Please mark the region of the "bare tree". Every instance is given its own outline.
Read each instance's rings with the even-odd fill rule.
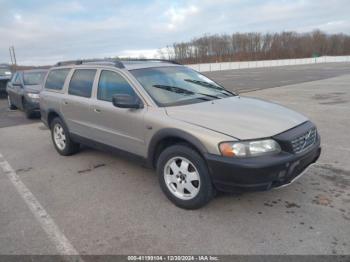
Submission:
[[[205,35],[187,42],[175,43],[171,47],[167,46],[167,51],[165,57],[171,58],[183,63],[200,63],[211,62],[234,61],[260,60],[269,59],[279,59],[300,58],[327,55],[350,55],[350,36],[343,34],[327,34],[319,30],[314,30],[313,32],[305,33],[288,32],[272,33],[266,33],[264,34],[256,32],[246,33],[234,33],[231,35]]]

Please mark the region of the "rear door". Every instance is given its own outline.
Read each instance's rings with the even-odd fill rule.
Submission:
[[[42,113],[42,117],[46,117],[50,110],[53,110],[57,112],[61,112],[61,101],[65,95],[64,93],[65,87],[68,83],[66,83],[71,72],[71,68],[60,68],[58,69],[54,69],[50,70],[46,78],[44,85],[44,89],[40,95],[40,108]]]
[[[97,90],[92,109],[93,115],[93,123],[95,127],[94,135],[94,139],[100,142],[128,152],[143,156],[145,152],[145,145],[144,138],[145,132],[144,117],[147,107],[139,109],[131,109],[115,107],[112,102],[113,95],[120,94],[127,94],[133,96],[139,96],[127,79],[118,72],[109,70],[101,70],[97,85]]]
[[[88,68],[84,69],[75,69],[70,79],[68,87],[68,92],[64,97],[61,102],[61,109],[66,123],[71,133],[88,138],[92,138],[93,128],[92,124],[91,101],[92,91],[94,84],[97,70]]]

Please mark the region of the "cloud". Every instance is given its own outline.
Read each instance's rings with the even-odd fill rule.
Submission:
[[[320,23],[322,24],[317,23],[306,26],[299,29],[300,32],[308,32],[312,31],[316,29],[330,33],[337,33],[344,32],[348,32],[350,27],[350,21],[342,20],[333,20],[335,21],[331,21],[324,23]]]
[[[22,17],[21,14],[16,13],[15,15],[14,13],[14,18],[16,22],[21,22],[22,21]]]
[[[169,9],[165,11],[165,17],[169,17],[169,21],[167,23],[167,28],[170,30],[178,30],[180,26],[183,26],[188,19],[197,14],[198,14],[199,8],[194,5],[189,5],[189,6],[182,8],[178,8],[172,7]]]
[[[156,49],[142,49],[138,50],[122,50],[124,51],[120,52],[119,57],[124,58],[132,57],[141,58],[157,58],[158,54],[158,50]]]
[[[131,1],[113,0],[105,0],[47,1],[43,0],[21,1],[0,0],[1,5],[0,14],[0,62],[9,61],[8,46],[15,45],[18,62],[26,64],[53,64],[59,60],[122,55],[127,56],[133,55],[151,57],[158,54],[157,50],[175,42],[187,41],[194,37],[198,37],[206,33],[214,34],[255,31],[262,32],[272,32],[290,30],[301,32],[310,31],[317,28],[333,34],[341,32],[350,34],[350,6],[348,0],[320,0],[316,1],[306,0],[289,1],[285,0],[268,0],[264,1],[256,0],[174,0],[170,1],[154,0]]]

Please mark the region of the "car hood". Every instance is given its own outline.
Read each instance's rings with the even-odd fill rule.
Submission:
[[[296,126],[308,120],[305,116],[277,104],[258,99],[236,96],[234,97],[193,104],[181,106],[167,107],[166,110],[168,115],[173,118],[179,120],[216,131],[242,140],[270,137],[283,132]]]
[[[25,88],[26,91],[32,93],[40,93],[40,92],[42,88],[42,86],[40,85],[26,85]]]
[[[10,80],[11,79],[11,75],[0,75],[0,80]]]

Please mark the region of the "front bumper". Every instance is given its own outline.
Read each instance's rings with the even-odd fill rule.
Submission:
[[[46,127],[51,128],[49,127],[48,118],[48,113],[47,111],[42,109],[43,108],[40,108],[41,120],[44,124]]]
[[[39,113],[40,109],[40,106],[39,99],[34,99],[27,97],[26,98],[26,105],[28,109],[29,110],[35,112],[33,111],[38,111]]]
[[[274,155],[246,158],[232,158],[209,154],[205,155],[214,185],[218,190],[231,192],[234,191],[263,191],[289,184],[305,170],[308,166],[317,161],[321,152],[320,142],[319,138],[314,145],[305,152],[298,154],[294,154],[282,151],[280,154]]]

